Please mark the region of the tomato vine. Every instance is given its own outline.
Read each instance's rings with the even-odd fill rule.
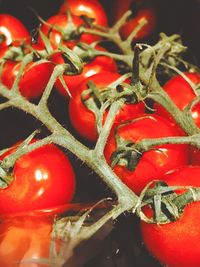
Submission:
[[[127,186],[117,175],[112,168],[121,161],[129,160],[127,164],[131,171],[136,167],[141,155],[158,145],[169,144],[189,144],[199,148],[200,131],[193,119],[191,113],[191,107],[200,100],[198,95],[184,110],[180,110],[161,86],[158,73],[164,71],[168,76],[171,70],[182,74],[178,67],[187,67],[187,70],[196,70],[193,65],[182,60],[182,55],[186,50],[181,41],[179,35],[166,36],[163,32],[158,42],[152,46],[141,43],[133,45],[132,40],[147,22],[144,18],[124,41],[120,34],[120,30],[131,14],[129,10],[112,27],[100,26],[89,20],[77,29],[80,36],[86,34],[99,36],[97,43],[101,42],[100,38],[116,45],[119,52],[112,52],[100,50],[96,47],[96,39],[94,44],[78,43],[71,49],[67,47],[61,42],[55,47],[42,30],[38,32],[44,46],[39,50],[28,44],[23,44],[23,49],[13,44],[9,47],[1,61],[1,74],[7,60],[15,56],[15,58],[23,58],[17,75],[10,90],[1,81],[0,86],[0,94],[5,100],[0,106],[0,111],[12,107],[17,108],[34,117],[44,125],[50,132],[49,136],[33,143],[26,142],[32,140],[36,133],[32,134],[15,152],[3,158],[0,164],[0,173],[3,187],[10,184],[10,177],[5,175],[15,164],[20,157],[45,145],[53,143],[71,152],[94,171],[116,195],[117,203],[100,219],[89,227],[81,229],[87,213],[81,217],[75,225],[76,242],[68,243],[70,252],[82,241],[89,238],[110,220],[114,220],[125,211],[136,213],[145,221],[149,221],[142,211],[143,206],[147,204],[153,204],[156,216],[151,222],[158,223],[169,222],[162,210],[163,205],[168,214],[175,220],[181,216],[182,210],[186,204],[199,200],[199,188],[183,188],[189,190],[179,197],[173,191],[181,188],[174,188],[162,183],[156,183],[153,188],[149,185],[138,195]],[[124,82],[120,80],[118,89],[111,95],[108,87],[98,94],[94,84],[88,82],[88,90],[84,92],[83,100],[88,103],[88,93],[93,94],[93,104],[100,100],[103,107],[98,110],[99,114],[95,114],[98,133],[98,138],[94,147],[88,147],[73,136],[71,132],[54,118],[49,109],[48,102],[55,83],[59,78],[66,91],[70,94],[62,79],[62,75],[75,75],[81,73],[88,58],[93,59],[98,56],[110,57],[126,67],[131,74],[131,83],[126,87]],[[129,140],[125,142],[119,142],[119,149],[112,154],[112,159],[117,155],[110,167],[105,158],[104,153],[117,114],[123,105],[128,102],[145,102],[150,99],[159,104],[167,110],[186,135],[157,138],[146,138],[135,143]],[[37,103],[23,96],[20,90],[20,81],[27,66],[37,58],[35,65],[51,60],[52,55],[60,52],[65,61],[61,64],[56,64],[40,98]],[[48,30],[49,34],[59,28],[54,28],[49,22],[44,25],[53,28]],[[103,113],[109,106],[109,110],[103,124]],[[78,38],[72,27],[69,35]],[[0,34],[0,43],[5,40]],[[147,109],[152,113],[152,109],[146,104]],[[94,112],[96,106],[89,111]],[[63,264],[63,261],[59,260],[59,264]],[[5,153],[4,149],[0,154]]]

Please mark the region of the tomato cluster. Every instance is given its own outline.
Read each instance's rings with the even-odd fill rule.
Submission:
[[[67,0],[59,7],[58,12],[50,17],[45,21],[39,17],[40,23],[37,30],[37,35],[32,36],[20,20],[8,14],[0,14],[0,59],[1,65],[0,76],[1,82],[11,93],[17,89],[23,98],[32,103],[39,103],[45,91],[48,87],[58,65],[65,66],[66,70],[62,74],[55,78],[54,88],[58,97],[67,103],[64,108],[67,114],[64,123],[76,138],[93,149],[109,116],[110,108],[113,102],[123,97],[123,101],[116,114],[103,153],[108,166],[112,168],[114,173],[137,195],[143,194],[146,186],[156,180],[161,180],[170,186],[188,186],[199,187],[200,157],[199,149],[186,143],[182,144],[165,143],[141,150],[139,144],[144,140],[163,139],[169,137],[184,137],[188,135],[177,123],[175,117],[171,114],[159,103],[153,103],[153,108],[149,108],[145,98],[140,97],[134,92],[130,93],[134,84],[133,75],[127,75],[126,67],[121,62],[113,59],[112,53],[121,51],[106,42],[102,35],[96,34],[100,28],[106,34],[109,23],[115,24],[127,10],[132,9],[133,13],[119,30],[122,42],[129,38],[130,34],[140,26],[141,22],[145,20],[145,24],[138,31],[132,43],[145,40],[152,34],[156,27],[157,21],[156,9],[151,1],[143,0],[114,1],[110,4],[113,11],[112,18],[109,18],[101,2],[96,0]],[[5,187],[0,189],[0,218],[4,218],[4,222],[0,224],[0,232],[3,233],[0,238],[0,265],[12,267],[14,262],[23,261],[16,266],[29,266],[26,260],[43,258],[49,256],[50,238],[54,217],[31,217],[24,215],[14,217],[19,213],[34,212],[41,209],[50,210],[73,201],[79,177],[75,178],[75,171],[65,153],[59,148],[52,144],[46,144],[17,158],[10,170],[0,169],[8,183]],[[198,227],[199,201],[187,205],[180,219],[176,222],[170,222],[165,225],[151,224],[141,221],[140,226],[142,238],[150,253],[158,259],[160,263],[172,267],[196,267],[200,265],[199,255],[200,249],[198,243],[200,236]],[[196,72],[185,72],[171,78],[163,85],[163,89],[180,111],[184,111],[190,107],[191,115],[195,126],[200,127],[200,113],[198,100],[193,103],[198,95],[198,84],[200,80],[200,74]],[[0,163],[5,163],[6,159],[16,154],[21,147],[36,144],[40,140],[34,139],[25,145],[22,140],[0,155]],[[73,52],[80,60],[81,68],[75,64],[67,54],[67,50]],[[153,216],[153,210],[149,207],[144,211],[149,218]],[[33,54],[29,61],[24,63],[29,54]],[[188,254],[186,261],[182,256]],[[181,251],[181,257],[176,251]],[[14,216],[11,221],[10,215]]]

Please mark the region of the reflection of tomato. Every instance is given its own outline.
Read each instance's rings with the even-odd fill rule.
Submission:
[[[10,45],[14,40],[15,43],[18,42],[28,41],[30,38],[30,36],[27,30],[23,24],[16,18],[8,14],[0,14],[0,48]],[[1,38],[2,36],[2,40],[1,42]]]
[[[114,21],[118,20],[127,10],[132,9],[133,15],[125,24],[121,29],[121,33],[123,38],[127,38],[131,33],[140,23],[142,19],[146,19],[148,21],[147,22],[138,33],[134,40],[136,41],[139,40],[146,38],[152,33],[155,28],[156,24],[156,20],[157,20],[155,11],[153,7],[153,6],[148,4],[148,0],[125,0],[127,1],[116,0],[113,5]]]
[[[19,158],[14,165],[11,175],[13,180],[9,186],[3,189],[0,189],[0,214],[17,212],[33,210],[53,207],[59,205],[63,205],[71,201],[74,194],[75,186],[75,179],[72,167],[68,159],[64,153],[54,145],[45,145]],[[1,156],[1,160],[16,149],[15,145],[12,149],[5,154]]]
[[[74,0],[68,0],[64,2],[61,7],[59,13],[66,13],[67,8],[67,4],[70,10],[73,15],[80,16],[84,15],[90,18],[91,18],[95,19],[95,23],[102,26],[107,26],[107,17],[105,12],[102,6],[99,1],[95,0],[80,0],[82,1]]]
[[[82,101],[82,93],[87,89],[87,85],[88,81],[93,81],[96,85],[98,90],[103,90],[121,76],[117,73],[107,72],[103,72],[92,76],[86,79],[75,91],[72,98],[70,99],[69,108],[69,113],[71,122],[73,126],[79,134],[88,140],[92,141],[96,141],[98,135],[97,130],[95,124],[95,117],[94,113],[85,106]],[[120,111],[116,114],[115,123],[119,123],[122,120],[128,120],[135,117],[138,114],[144,111],[144,103],[139,103],[137,104],[124,104]],[[105,115],[108,113],[106,111]]]
[[[190,85],[182,76],[178,75],[169,80],[163,87],[164,89],[179,109],[183,110],[189,103],[195,99],[195,94]],[[194,120],[198,127],[200,127],[200,103],[198,103],[193,107],[192,112],[192,116]],[[161,106],[159,104],[155,103],[154,107],[155,111],[156,114],[161,115],[173,121],[173,119],[171,115]],[[200,82],[200,74],[196,73],[185,73],[186,77],[192,82],[196,84]]]
[[[27,98],[28,99],[34,99],[40,96],[43,92],[49,80],[54,68],[54,64],[50,62],[46,61],[48,62],[39,63],[39,64],[33,62],[28,64],[25,69],[20,80],[19,86],[19,90],[23,96]],[[18,73],[21,65],[21,64],[22,63],[9,60],[4,64],[3,71],[1,77],[2,83],[10,89],[11,88]]]
[[[200,232],[199,228],[200,216],[200,201],[191,203],[186,206],[182,215],[180,219],[175,222],[168,223],[163,225],[149,224],[141,221],[141,230],[143,239],[145,244],[154,257],[156,257],[164,266],[173,267],[200,267]],[[177,169],[159,178],[160,180],[165,181],[168,185],[173,186],[189,186],[200,187],[200,166],[185,166]],[[151,212],[149,209],[147,215],[149,216]]]
[[[0,266],[5,267],[41,267],[46,266],[45,264],[31,263],[30,264],[31,260],[35,260],[49,257],[49,250],[50,242],[52,227],[53,220],[49,218],[45,218],[44,215],[39,217],[29,216],[21,216],[10,218],[4,219],[0,226]],[[26,261],[30,260],[30,262],[24,263],[21,261]]]
[[[143,153],[134,171],[129,170],[126,166],[116,165],[114,168],[115,173],[121,178],[123,182],[129,186],[135,193],[140,193],[143,188],[147,185],[147,183],[168,171],[180,165],[187,164],[188,160],[188,150],[186,145],[162,145]],[[143,139],[148,138],[156,138],[173,136],[177,136],[181,135],[180,130],[171,124],[165,119],[159,116],[143,114],[139,120],[136,120],[119,128],[118,133],[120,137],[127,141],[132,141],[133,143],[137,143]],[[105,150],[105,156],[109,164],[111,164],[111,156],[116,150],[116,141],[115,136],[113,131],[110,135]]]
[[[63,77],[65,82],[71,94],[73,94],[76,89],[80,84],[84,80],[89,77],[98,73],[104,72],[105,71],[116,72],[117,70],[117,66],[115,62],[112,58],[104,56],[99,56],[84,65],[82,73],[78,75],[71,75],[73,76],[65,75]],[[65,89],[59,80],[57,80],[55,84],[56,89],[62,94],[66,96],[68,95]],[[54,54],[51,59],[55,63],[60,64],[64,63],[64,59],[62,57],[60,53],[58,54]],[[99,51],[100,50],[104,50],[103,48],[98,46]]]
[[[91,34],[87,34],[83,33],[79,38],[73,36],[73,32],[77,30],[77,28],[84,24],[84,22],[80,17],[72,15],[72,21],[74,25],[74,29],[70,26],[69,28],[69,23],[68,19],[69,19],[67,15],[59,14],[58,14],[51,17],[46,22],[50,25],[43,24],[40,29],[43,34],[45,34],[53,45],[57,46],[61,44],[68,46],[69,48],[73,48],[77,41],[79,41],[87,43],[91,43],[94,41],[99,40],[99,37]],[[42,38],[39,35],[38,40],[39,44],[43,44]]]

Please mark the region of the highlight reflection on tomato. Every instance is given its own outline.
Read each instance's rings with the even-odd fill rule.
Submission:
[[[17,42],[21,43],[25,41],[26,43],[30,38],[30,36],[28,31],[25,27],[21,21],[11,15],[7,14],[0,14],[0,48],[7,46],[14,42],[17,43]]]
[[[58,148],[53,144],[43,146],[19,158],[16,162],[11,173],[13,180],[9,186],[3,189],[0,189],[0,214],[13,213],[38,209],[49,208],[59,205],[63,205],[71,201],[73,197],[75,189],[75,177],[73,169],[66,155]],[[16,146],[0,157],[1,160],[16,149]]]
[[[19,84],[19,90],[23,96],[30,100],[34,99],[41,96],[50,78],[55,66],[52,62],[47,61],[37,64],[33,62],[29,63],[26,67],[21,77]],[[10,60],[8,60],[4,65],[3,70],[1,74],[1,79],[2,83],[10,89],[11,89],[20,69],[21,65],[21,62],[17,62]],[[40,73],[40,75],[37,74]]]
[[[92,60],[88,62],[83,66],[83,70],[80,74],[76,75],[63,75],[63,78],[72,96],[75,92],[75,91],[82,82],[89,77],[93,76],[93,75],[107,71],[113,72],[117,72],[117,65],[115,61],[110,57],[106,56],[98,56]],[[62,95],[67,96],[68,94],[66,90],[63,86],[59,79],[55,82],[55,87]],[[64,59],[62,58],[61,53],[55,53],[51,58],[51,60],[55,63],[59,64],[63,64],[64,63]],[[95,48],[102,51],[106,51],[103,47],[98,46]]]
[[[84,15],[95,20],[95,23],[102,26],[107,26],[107,22],[108,23],[106,14],[100,2],[96,0],[80,0],[82,1],[74,0],[66,0],[68,1],[64,1],[64,2],[60,8],[59,13],[63,13],[62,14],[66,13],[67,8],[68,6],[72,14],[78,16],[82,16]]]
[[[115,72],[111,72],[105,71],[91,76],[83,81],[74,93],[72,98],[70,98],[69,107],[69,116],[72,124],[75,130],[83,137],[88,140],[92,142],[96,142],[98,135],[95,118],[95,114],[85,106],[82,100],[82,93],[88,88],[87,83],[91,81],[96,84],[97,90],[102,91],[112,83],[121,77],[121,75]],[[125,103],[117,113],[115,119],[115,124],[119,124],[123,120],[129,120],[135,118],[139,114],[143,112],[145,108],[144,103],[140,102],[133,104]],[[104,114],[104,121],[107,115],[108,111],[107,109]],[[129,80],[124,81],[129,83]]]
[[[113,11],[114,21],[116,22],[126,11],[131,10],[132,10],[133,14],[131,18],[127,21],[121,29],[121,34],[124,39],[126,39],[137,26],[141,23],[142,19],[146,19],[146,24],[140,30],[137,34],[134,39],[134,41],[141,40],[147,38],[154,30],[156,26],[157,20],[156,12],[154,7],[151,1],[147,0],[125,0],[127,1],[115,0],[113,4]]]
[[[50,41],[53,45],[57,47],[61,44],[66,46],[70,48],[73,48],[77,42],[84,42],[88,44],[89,44],[100,39],[100,37],[96,35],[88,34],[84,33],[77,37],[78,36],[73,36],[74,34],[81,25],[85,25],[84,20],[77,16],[73,15],[71,16],[72,22],[71,26],[69,23],[71,23],[68,15],[62,14],[58,14],[51,16],[47,21],[48,25],[46,24],[42,24],[40,28],[41,32],[48,37]],[[44,43],[40,35],[38,38],[38,42],[40,45],[44,45]]]
[[[132,189],[135,193],[139,194],[149,182],[155,179],[161,175],[172,169],[177,167],[188,163],[188,145],[167,144],[154,147],[151,149],[143,153],[137,165],[134,170],[130,170],[126,167],[118,164],[114,167],[114,171],[128,187]],[[133,143],[137,143],[143,139],[154,138],[158,138],[172,136],[180,136],[181,134],[179,128],[171,124],[169,121],[162,117],[157,115],[141,114],[140,118],[128,124],[123,125],[119,128],[118,133],[121,138],[126,141],[130,141]],[[111,163],[111,155],[117,150],[117,146],[114,129],[110,134],[104,153],[107,160],[110,165]]]
[[[184,110],[195,98],[196,96],[190,84],[180,75],[179,75],[172,77],[163,87],[163,88],[167,93],[169,96],[180,110]],[[200,103],[198,102],[192,107],[191,114],[197,126],[200,127]],[[162,106],[157,103],[155,103],[154,107],[156,115],[157,114],[163,116],[169,119],[175,123],[173,118],[172,117]],[[197,85],[200,81],[200,74],[198,73],[193,73],[185,72],[184,74],[188,80],[195,85]]]

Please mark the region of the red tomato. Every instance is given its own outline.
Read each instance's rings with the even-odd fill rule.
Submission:
[[[151,181],[175,167],[182,165],[187,164],[188,160],[188,149],[187,145],[164,145],[160,146],[157,146],[152,149],[148,151],[143,153],[134,171],[129,170],[126,166],[115,165],[114,172],[121,178],[124,183],[136,193],[139,194],[144,187]],[[133,143],[137,143],[143,139],[148,138],[157,138],[173,136],[180,136],[181,134],[180,130],[174,126],[168,121],[160,116],[147,114],[140,114],[141,118],[123,126],[118,129],[118,133],[120,137],[126,140],[132,141]],[[114,131],[112,131],[108,140],[105,150],[105,156],[109,164],[111,164],[111,156],[116,150],[116,141]]]
[[[190,85],[182,76],[178,75],[169,80],[163,87],[164,89],[173,101],[177,106],[178,108],[182,110],[187,107],[188,104],[196,98],[195,94]],[[163,116],[169,119],[174,122],[174,120],[170,114],[161,106],[159,104],[155,103],[154,107],[156,115],[157,114]],[[192,112],[192,116],[194,120],[198,127],[200,127],[200,103],[198,103],[193,107]],[[190,80],[195,84],[199,83],[200,81],[200,74],[196,73],[185,73],[186,77]]]
[[[14,165],[12,173],[13,180],[9,186],[3,189],[0,189],[0,214],[27,211],[53,207],[59,205],[63,205],[71,201],[74,194],[75,186],[75,178],[73,169],[66,155],[59,149],[56,146],[52,145],[46,145],[35,150],[19,158]],[[1,160],[16,149],[16,145],[9,151],[0,157]]]
[[[27,98],[31,100],[41,96],[50,78],[54,68],[54,64],[51,62],[44,62],[39,64],[33,65],[36,63],[32,62],[26,66],[26,67],[24,71],[20,80],[19,87],[19,89],[22,95]],[[21,64],[22,63],[9,60],[4,64],[3,70],[1,74],[1,77],[2,83],[10,89],[11,89],[12,86],[20,69]]]
[[[69,29],[68,19],[68,15],[58,14],[49,18],[47,21],[48,25],[49,24],[53,26],[50,26],[43,24],[40,29],[44,35],[48,36],[48,37],[50,41],[53,45],[57,46],[61,44],[68,46],[69,48],[73,48],[74,46],[78,41],[87,43],[91,43],[97,40],[99,40],[99,37],[91,34],[82,34],[80,38],[78,39],[72,36],[72,31],[71,26]],[[82,25],[84,25],[84,22],[80,17],[72,15],[72,20],[75,27],[75,30]],[[38,40],[38,44],[43,44],[42,38],[39,35]],[[58,27],[62,30],[60,31],[55,28]]]
[[[128,20],[121,29],[121,34],[124,39],[126,39],[131,33],[140,23],[142,19],[146,19],[148,21],[147,22],[138,33],[134,40],[135,41],[141,40],[147,38],[152,33],[156,26],[157,20],[156,13],[153,6],[149,6],[148,4],[148,0],[128,0],[124,1],[119,0],[115,1],[114,0],[113,10],[114,16],[114,20],[117,21],[127,10],[131,9],[133,13],[133,17]]]
[[[26,42],[30,40],[30,36],[27,30],[23,24],[16,18],[10,15],[6,14],[0,14],[0,36],[2,36],[2,42],[0,37],[0,48],[10,45],[13,42],[17,43],[19,42],[20,43],[24,41]]]
[[[91,61],[85,64],[83,70],[81,74],[72,76],[66,75],[63,76],[65,82],[71,94],[73,94],[76,89],[80,84],[82,82],[87,78],[91,76],[105,71],[116,72],[117,72],[117,65],[113,59],[109,57],[103,56],[99,56],[97,57]],[[64,87],[62,85],[60,81],[61,80],[57,80],[55,84],[55,87],[62,95],[67,96],[68,94]],[[64,63],[64,59],[62,58],[61,53],[57,53],[59,54],[54,54],[51,59],[55,63],[59,64],[63,64]],[[98,46],[99,51],[100,50],[104,50],[103,48]]]
[[[121,76],[117,73],[107,72],[103,72],[92,76],[86,79],[75,91],[72,98],[70,99],[69,106],[69,114],[71,122],[76,131],[83,137],[92,142],[96,141],[98,136],[97,130],[95,124],[95,117],[94,113],[87,108],[83,103],[81,97],[83,92],[87,89],[87,85],[88,81],[93,81],[96,85],[98,90],[102,90]],[[124,104],[124,105],[117,114],[115,119],[115,123],[119,123],[122,120],[128,120],[135,117],[138,113],[144,112],[144,103],[139,103],[137,104]],[[107,111],[105,115],[106,117]]]
[[[191,203],[186,206],[182,215],[180,219],[175,222],[168,223],[163,225],[155,224],[149,224],[142,221],[141,224],[141,231],[144,242],[147,247],[154,257],[156,257],[160,262],[166,266],[171,267],[200,267],[200,233],[199,229],[200,213],[200,201]],[[166,183],[171,186],[189,186],[200,187],[200,166],[184,166],[161,177],[158,178]]]
[[[60,8],[59,13],[66,13],[68,7],[73,15],[80,16],[84,15],[90,18],[95,19],[95,23],[102,26],[107,26],[107,17],[104,9],[100,2],[96,0],[80,0],[82,1],[74,0],[66,0],[68,1],[64,1],[64,2]]]
[[[34,260],[49,257],[49,251],[51,236],[52,229],[53,219],[48,218],[43,216],[38,217],[30,216],[13,217],[6,219],[0,224],[0,266],[5,267],[43,267],[47,265],[32,262],[34,263],[23,263],[23,261],[30,260]]]
[[[189,163],[192,165],[200,165],[200,151],[197,147],[191,146],[190,145],[189,152]]]

